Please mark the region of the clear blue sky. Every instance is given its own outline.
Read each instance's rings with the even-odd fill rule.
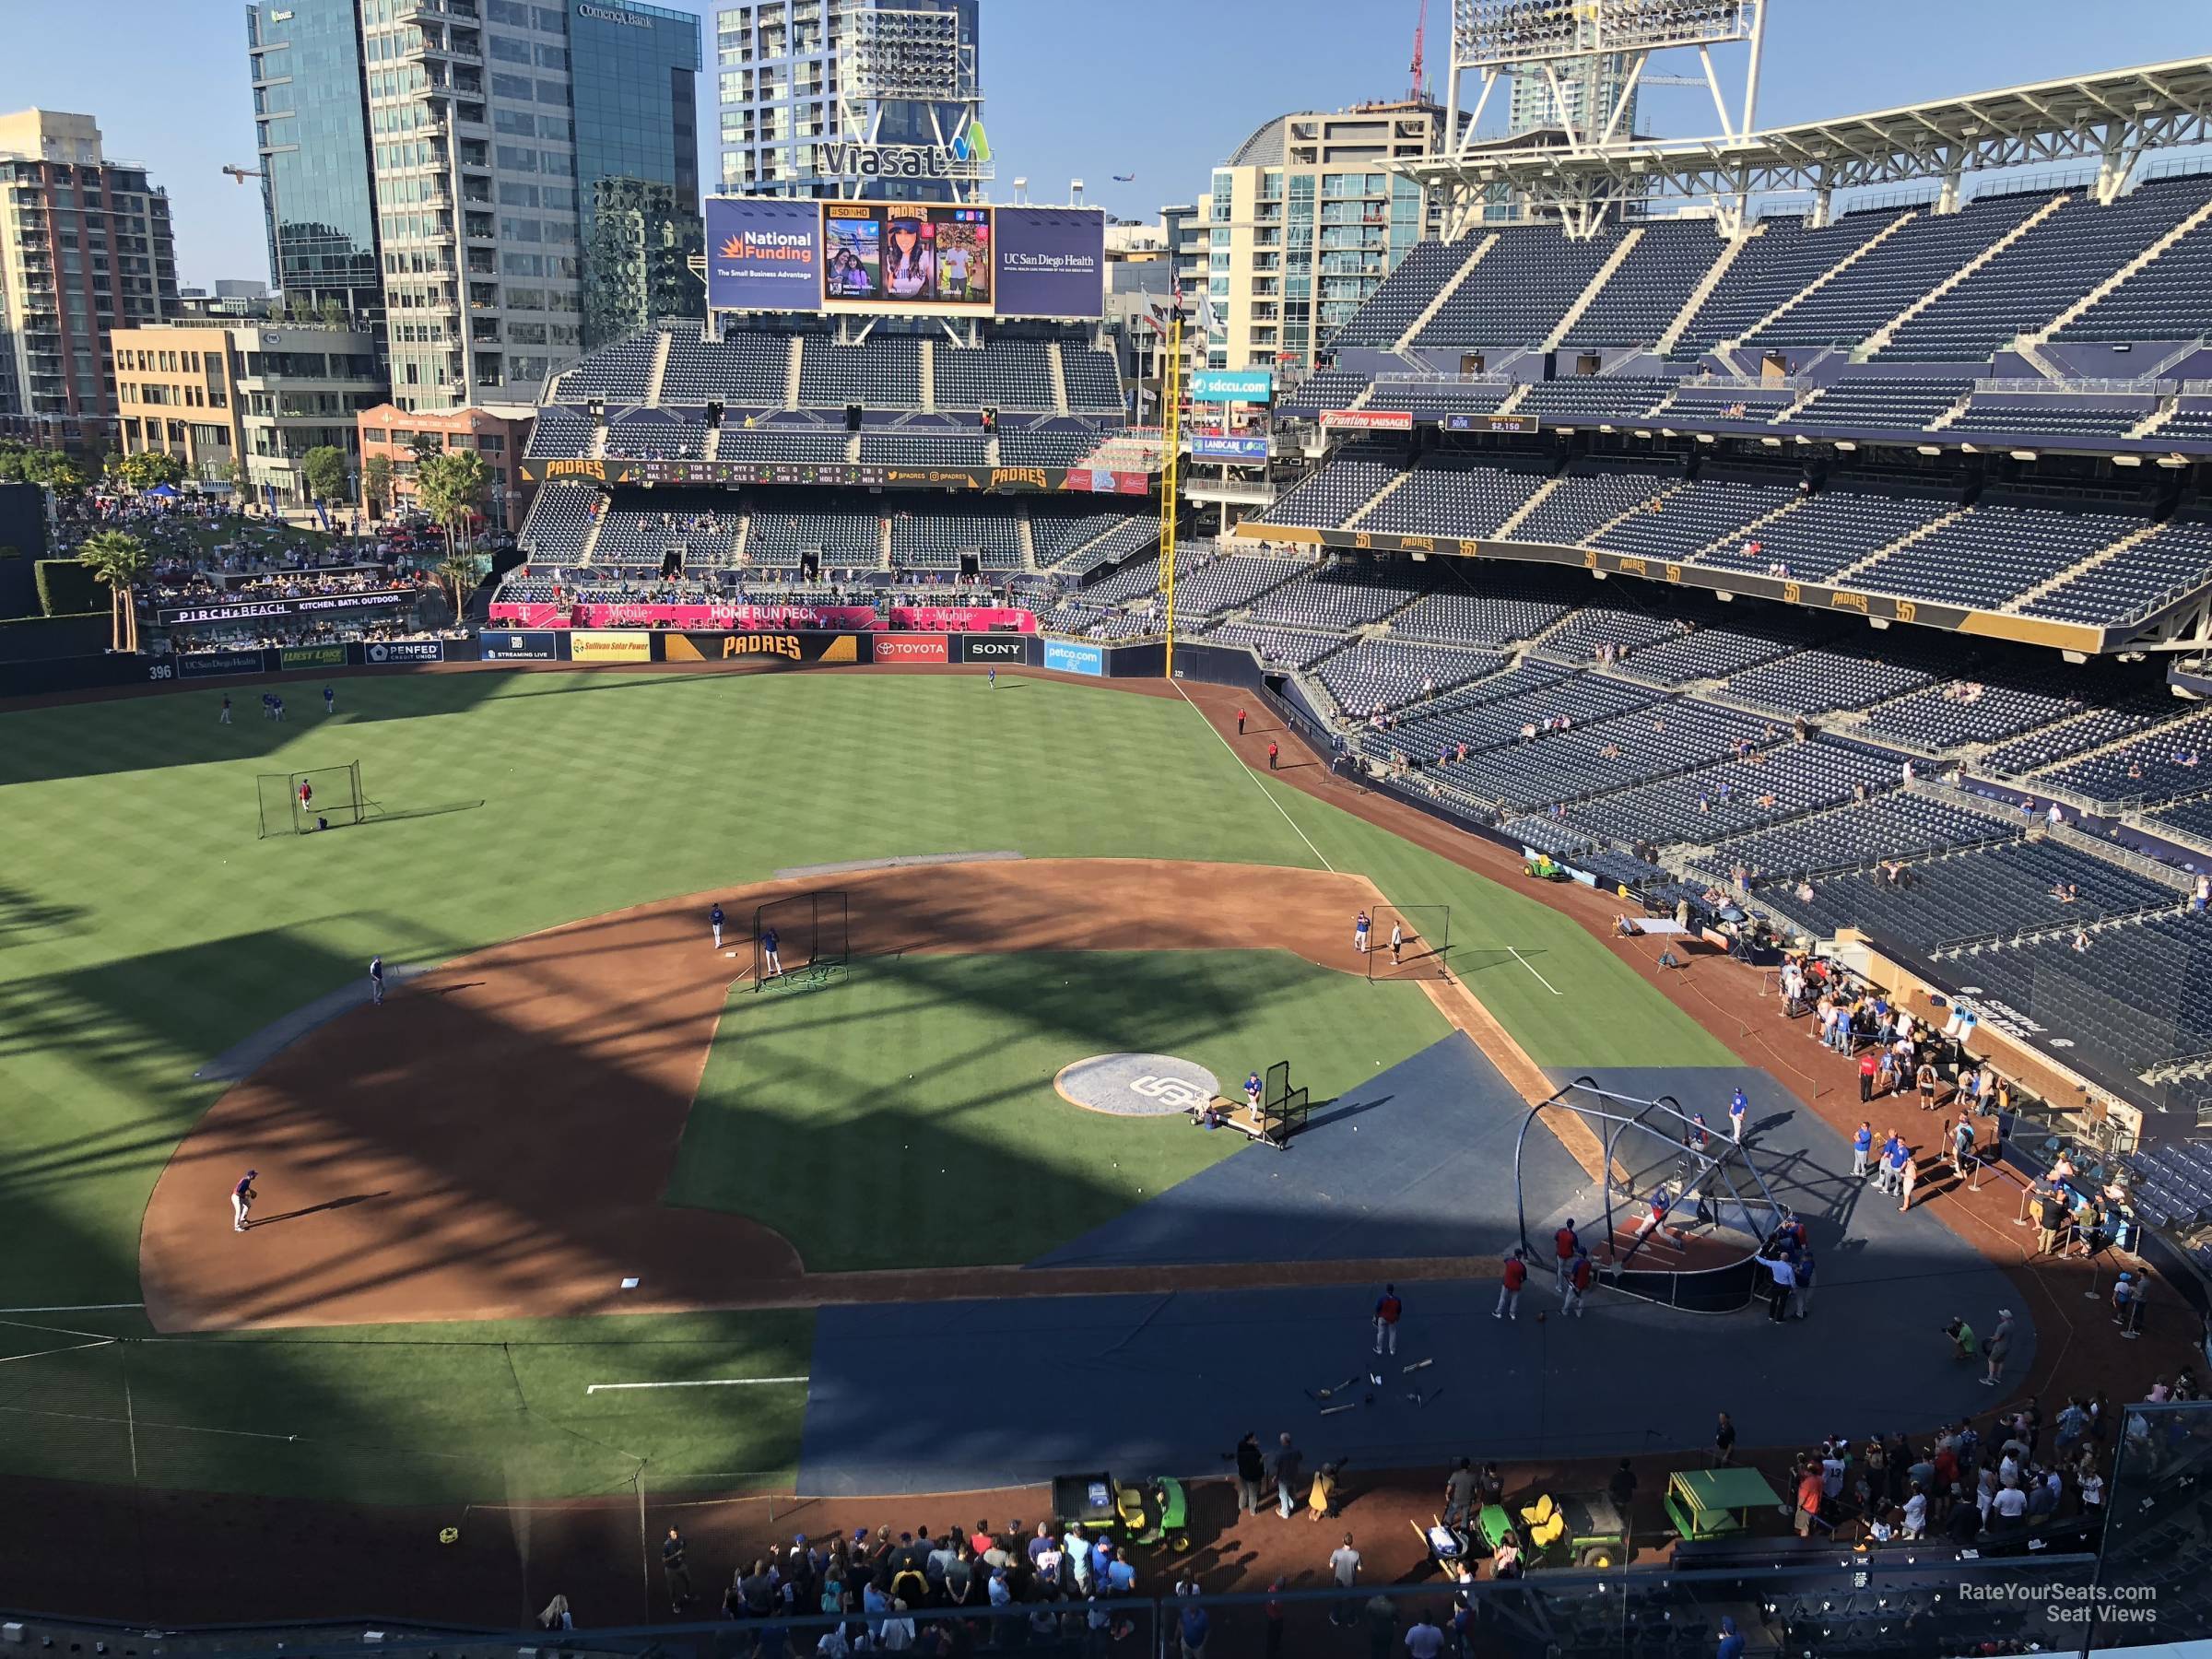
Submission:
[[[1003,196],[1017,174],[1029,177],[1034,199],[1064,199],[1070,177],[1087,181],[1087,199],[1123,217],[1153,218],[1159,205],[1198,194],[1212,166],[1261,121],[1295,108],[1334,108],[1405,90],[1418,0],[982,0],[986,115]],[[96,115],[113,154],[147,162],[172,199],[182,280],[267,276],[257,186],[233,184],[218,169],[254,161],[241,3],[221,0],[0,0],[7,20],[6,52],[0,59],[0,110],[40,105]],[[2212,16],[2202,0],[1774,0],[1763,74],[1761,122],[1781,124],[2081,72],[2200,54],[2212,45]],[[1646,96],[1644,125],[1671,136],[1711,131],[1712,103],[1703,89],[1654,88]],[[1430,0],[1432,84],[1440,93],[1449,0]],[[711,21],[701,100],[712,100]],[[712,17],[712,0],[663,0]],[[720,176],[712,150],[702,159],[702,178]],[[1694,65],[1653,62],[1653,70],[1694,71]],[[1112,184],[1109,175],[1135,171],[1135,184]]]

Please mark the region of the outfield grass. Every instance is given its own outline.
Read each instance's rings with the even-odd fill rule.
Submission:
[[[762,878],[787,865],[921,853],[972,851],[1237,861],[1364,871],[1398,903],[1452,903],[1453,963],[1538,1063],[1564,1065],[1721,1064],[1724,1052],[1572,921],[1277,782],[1255,781],[1182,701],[1008,676],[991,692],[976,676],[769,675],[744,677],[473,673],[344,678],[335,719],[307,695],[285,726],[257,719],[249,695],[228,729],[215,723],[221,688],[0,716],[0,1198],[11,1228],[0,1263],[0,1308],[135,1301],[137,1226],[159,1170],[219,1088],[191,1080],[196,1066],[282,1014],[359,976],[370,955],[421,963],[578,917],[666,896]],[[245,1423],[336,1424],[369,1445],[394,1445],[411,1421],[492,1438],[547,1343],[652,1340],[664,1322],[642,1320],[497,1335],[535,1357],[509,1370],[399,1344],[321,1347],[299,1335],[166,1346],[146,1396],[183,1422],[213,1410]],[[671,1415],[670,1442],[720,1448],[676,1469],[781,1468],[795,1458],[795,1427],[750,1389],[670,1391],[681,1403],[601,1394],[576,1419],[524,1414],[563,1441],[571,1430],[642,1456],[658,1456],[656,1418]],[[256,841],[255,774],[354,761],[389,819],[327,836]],[[306,1461],[300,1485],[352,1495],[336,1464]],[[1226,1081],[1250,1064],[1240,1043],[1222,1054],[1192,1041]],[[0,1365],[4,1395],[50,1362]],[[20,1354],[70,1338],[21,1332]],[[0,1420],[0,1436],[22,1439],[22,1415]]]
[[[1206,1065],[1233,1096],[1246,1073],[1289,1057],[1296,1081],[1324,1101],[1451,1032],[1417,983],[1376,984],[1271,951],[1057,952],[909,958],[860,962],[845,985],[770,998],[735,991],[723,1017],[666,1195],[668,1203],[734,1211],[763,1219],[794,1243],[810,1271],[1028,1263],[1247,1145],[1241,1136],[1196,1133],[1183,1116],[1116,1117],[1070,1105],[1052,1086],[1061,1067],[1098,1053],[1168,1053]]]

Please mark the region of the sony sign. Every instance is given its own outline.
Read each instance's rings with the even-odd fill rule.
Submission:
[[[943,178],[951,176],[957,158],[949,148],[940,146],[868,145],[845,142],[822,144],[819,147],[823,172],[832,176],[868,178]]]

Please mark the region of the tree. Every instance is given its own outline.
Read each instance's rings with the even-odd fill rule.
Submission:
[[[138,643],[135,588],[151,568],[151,556],[143,543],[129,534],[110,530],[89,535],[79,548],[77,557],[111,592],[113,648],[135,652]]]
[[[183,464],[175,457],[160,451],[141,451],[112,457],[107,468],[108,475],[127,488],[142,491],[161,485],[174,485],[184,477]]]
[[[479,453],[465,449],[418,461],[416,471],[417,498],[425,512],[446,528],[448,555],[438,574],[452,586],[456,618],[462,613],[476,574],[474,556],[465,550],[468,521],[484,497],[489,474]]]
[[[409,446],[418,463],[433,460],[445,453],[443,438],[440,433],[429,431],[417,431],[409,438]]]
[[[320,307],[320,319],[327,326],[335,328],[345,325],[349,317],[344,303],[334,297],[324,299]]]
[[[44,485],[58,494],[74,494],[84,489],[90,481],[88,476],[71,457],[60,451],[35,451],[27,458],[26,474],[28,480]]]
[[[379,454],[369,457],[365,462],[362,472],[362,490],[365,507],[370,516],[374,517],[392,501],[393,460],[390,456]]]
[[[323,502],[342,501],[347,495],[348,459],[345,451],[332,445],[320,445],[309,449],[302,458],[301,468],[311,498]]]

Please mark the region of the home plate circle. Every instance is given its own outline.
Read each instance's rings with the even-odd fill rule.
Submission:
[[[1171,1115],[1203,1107],[1219,1093],[1218,1080],[1208,1070],[1191,1062],[1165,1054],[1120,1053],[1094,1056],[1067,1065],[1054,1077],[1054,1087],[1063,1098],[1080,1107],[1116,1115]]]

